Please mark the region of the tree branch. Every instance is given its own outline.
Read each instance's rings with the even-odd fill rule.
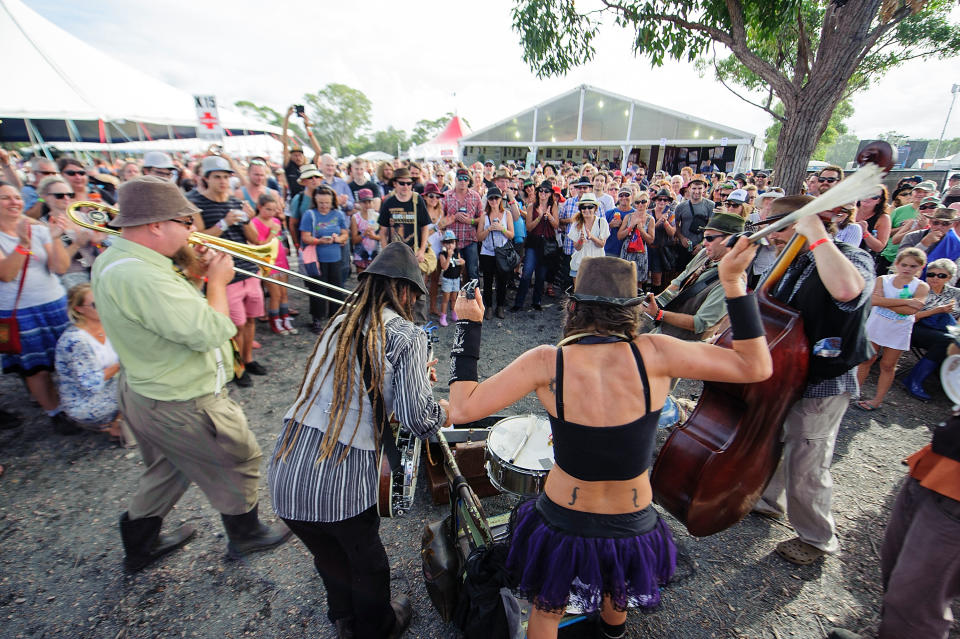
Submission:
[[[752,51],[747,45],[747,41],[741,8],[738,0],[725,0],[731,17],[731,22],[735,22],[734,16],[738,16],[739,25],[733,24],[731,29],[732,35],[718,28],[699,22],[694,22],[675,15],[659,13],[644,14],[643,19],[668,23],[709,36],[713,40],[721,43],[731,49],[742,64],[755,73],[772,86],[783,99],[792,99],[795,91],[788,79],[775,67]],[[625,19],[638,23],[641,17],[637,12],[611,0],[600,0],[606,7],[622,14]]]
[[[809,56],[810,56],[811,44],[804,22],[802,14],[802,7],[798,7],[797,12],[798,38],[798,47],[797,58],[795,62],[794,69],[793,83],[798,89],[802,84],[802,80],[809,75],[810,71]]]
[[[713,64],[715,71],[715,75],[722,85],[739,98],[747,103],[764,111],[771,115],[774,119],[781,122],[785,122],[785,118],[771,109],[770,107],[773,97],[773,87],[769,84],[769,93],[767,98],[766,105],[756,103],[746,98],[726,84],[716,64],[716,54],[714,49],[713,56]]]

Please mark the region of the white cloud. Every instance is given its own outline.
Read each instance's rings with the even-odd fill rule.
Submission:
[[[478,129],[584,83],[759,134],[771,121],[763,112],[743,102],[710,77],[700,78],[690,64],[670,63],[658,69],[632,55],[629,32],[608,25],[599,31],[596,60],[562,78],[538,80],[523,63],[517,35],[511,28],[511,0],[469,3],[446,0],[335,2],[223,0],[169,0],[160,4],[114,0],[25,0],[28,5],[48,19],[99,48],[187,91],[216,94],[223,103],[245,98],[281,109],[333,81],[362,90],[373,103],[374,128],[390,125],[409,130],[419,118],[433,118],[455,108]],[[850,128],[864,138],[891,129],[917,137],[938,137],[949,104],[951,83],[960,81],[957,58],[949,61],[911,62],[876,82],[873,88],[856,98]],[[960,137],[960,113],[956,113],[945,137]],[[123,91],[122,85],[104,90]]]

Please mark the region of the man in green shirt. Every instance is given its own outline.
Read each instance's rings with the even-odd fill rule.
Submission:
[[[187,248],[197,208],[186,199],[176,185],[153,175],[127,181],[120,189],[120,213],[112,223],[123,233],[93,265],[92,284],[100,318],[121,362],[120,407],[139,444],[145,468],[127,513],[119,521],[127,570],[135,571],[184,544],[196,531],[187,524],[168,535],[160,535],[162,520],[192,483],[196,483],[221,515],[229,539],[228,550],[233,557],[275,546],[289,538],[291,532],[283,525],[271,528],[261,523],[257,515],[259,470],[262,453],[240,407],[228,397],[225,385],[233,375],[230,339],[236,332],[227,304],[226,286],[233,277],[232,258],[222,253],[212,254],[206,265],[207,298],[174,270],[173,256]]]
[[[891,236],[877,261],[877,275],[885,275],[896,257],[902,235],[915,229],[912,225],[904,230],[906,232],[898,236],[898,228],[910,220],[916,219],[919,214],[919,208],[923,200],[936,192],[936,184],[931,181],[922,181],[911,192],[911,203],[895,208],[891,215]]]

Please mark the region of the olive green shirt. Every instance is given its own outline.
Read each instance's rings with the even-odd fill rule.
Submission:
[[[891,235],[886,246],[881,252],[881,256],[885,258],[890,262],[894,261],[899,250],[899,244],[893,244],[892,239],[897,229],[906,222],[917,217],[917,211],[912,204],[908,204],[896,208],[891,214]]]
[[[233,353],[229,341],[238,330],[229,317],[213,309],[197,289],[175,271],[171,259],[151,249],[121,237],[115,239],[109,249],[96,260],[92,269],[92,284],[96,306],[103,326],[118,356],[128,385],[138,394],[160,401],[183,401],[218,392],[233,376]]]
[[[693,317],[694,325],[693,333],[699,334],[716,325],[727,313],[725,292],[723,286],[717,284],[707,295]],[[702,261],[695,258],[690,261],[687,268],[670,284],[679,288],[688,277],[698,268],[702,265]],[[665,306],[679,294],[679,290],[674,291],[667,288],[657,296],[657,302],[661,309]],[[703,272],[691,286],[708,276],[717,267],[716,263]]]

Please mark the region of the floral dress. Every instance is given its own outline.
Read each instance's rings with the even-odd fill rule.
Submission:
[[[87,332],[75,326],[70,326],[61,336],[57,343],[55,360],[61,407],[70,418],[85,426],[105,426],[115,418],[119,410],[118,405],[117,376],[105,381],[103,373],[105,368],[118,362],[118,358],[108,339],[102,344]]]

